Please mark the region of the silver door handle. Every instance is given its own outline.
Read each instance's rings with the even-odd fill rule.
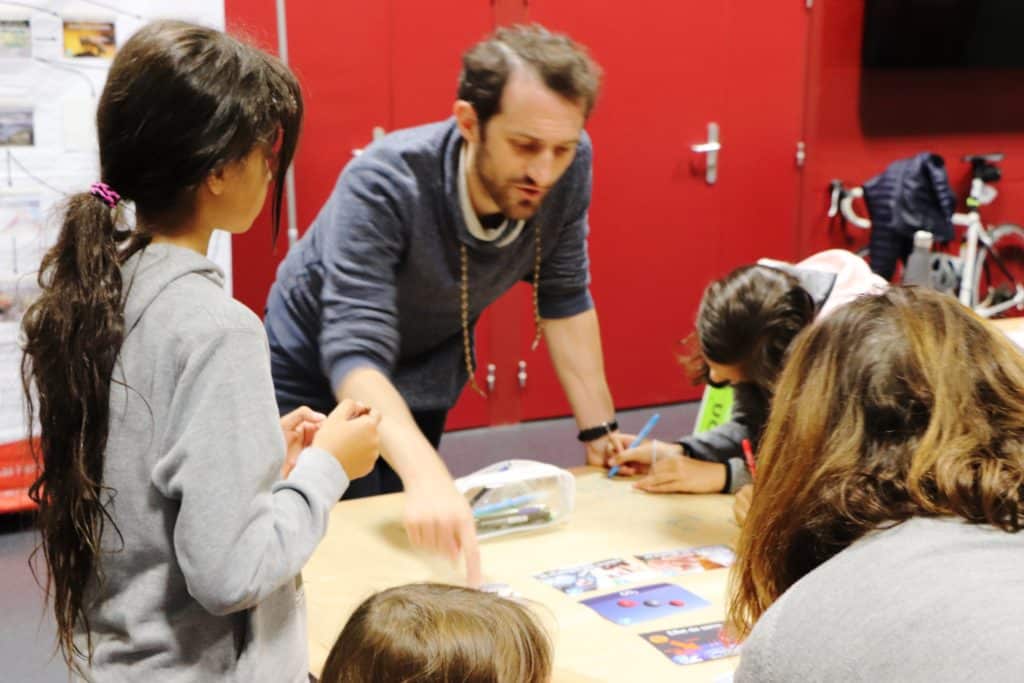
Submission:
[[[525,389],[527,381],[526,361],[520,360],[518,364],[519,369],[517,375],[518,382],[521,389]]]
[[[487,365],[486,382],[488,390],[488,394],[494,391],[496,380],[496,365],[492,363]]]
[[[719,125],[715,122],[708,122],[708,138],[707,142],[691,145],[691,150],[696,153],[702,153],[707,155],[706,160],[705,180],[709,184],[715,184],[717,180],[718,162],[718,154],[721,149],[721,145],[719,137]]]

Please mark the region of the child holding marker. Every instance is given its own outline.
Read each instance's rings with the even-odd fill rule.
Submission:
[[[735,492],[752,482],[742,443],[748,439],[752,453],[756,453],[777,378],[792,340],[812,322],[859,295],[882,291],[887,285],[855,254],[842,250],[828,250],[794,265],[764,260],[755,265],[742,267],[707,286],[699,308],[695,333],[700,351],[684,361],[695,382],[705,382],[715,386],[733,385],[734,395],[731,420],[707,432],[686,436],[673,443],[649,439],[633,445],[634,435],[614,433],[618,446],[626,450],[610,458],[611,466],[619,466],[622,474],[645,474],[634,486],[650,493],[688,492],[692,493]]]

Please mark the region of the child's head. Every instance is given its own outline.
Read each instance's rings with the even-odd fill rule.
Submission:
[[[738,591],[729,615],[742,633],[787,587],[869,531],[917,516],[952,516],[1013,531],[1024,525],[1024,357],[1003,335],[950,297],[929,290],[896,288],[884,294],[855,300],[809,328],[796,342],[779,381],[761,448],[757,487],[741,537],[736,574]]]
[[[22,377],[30,424],[37,415],[42,434],[31,444],[43,467],[29,494],[39,507],[38,519],[62,654],[73,667],[78,653],[72,637],[77,627],[89,628],[85,591],[92,579],[103,574],[99,554],[104,526],[112,521],[103,503],[112,496],[103,486],[104,456],[109,429],[110,386],[124,337],[122,262],[147,244],[153,233],[193,235],[200,206],[204,207],[202,225],[247,230],[264,200],[272,166],[277,179],[274,194],[274,226],[278,224],[282,177],[294,154],[303,108],[297,80],[280,61],[215,30],[176,21],[160,21],[143,27],[122,46],[112,64],[96,113],[102,183],[67,199],[59,238],[40,264],[41,294],[23,316],[24,350]],[[118,206],[120,198],[133,202],[138,225],[131,226]],[[276,142],[279,148],[276,161],[269,159]]]
[[[534,614],[524,605],[492,594],[456,586],[424,583],[400,586],[375,594],[362,603],[349,619],[328,657],[321,678],[324,683],[370,683],[381,681],[412,683],[547,683],[551,677],[552,656],[550,639]]]
[[[696,335],[701,354],[691,366],[695,380],[715,384],[749,382],[768,390],[773,388],[787,351],[794,337],[815,319],[815,305],[810,295],[792,275],[771,267],[755,265],[738,268],[725,277],[713,282],[706,288],[698,311]]]
[[[219,31],[178,21],[159,21],[143,27],[122,46],[113,62],[97,110],[97,126],[102,180],[123,198],[133,201],[140,224],[150,232],[173,231],[193,217],[199,188],[228,166],[245,161],[251,154],[259,154],[260,179],[264,191],[268,168],[274,171],[273,220],[275,233],[278,225],[284,174],[295,152],[302,115],[302,100],[296,77],[277,59]],[[262,193],[255,202],[234,207],[234,215],[224,216],[219,227],[237,232],[248,228],[262,204]]]

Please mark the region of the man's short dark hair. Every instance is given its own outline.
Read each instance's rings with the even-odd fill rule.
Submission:
[[[515,69],[524,66],[531,68],[548,88],[567,99],[580,104],[583,108],[585,117],[589,117],[596,100],[601,80],[601,69],[590,57],[586,48],[562,34],[552,33],[542,26],[535,24],[531,26],[500,27],[489,37],[473,46],[463,55],[458,90],[458,98],[469,102],[474,108],[481,126],[499,112],[502,93],[509,76]]]

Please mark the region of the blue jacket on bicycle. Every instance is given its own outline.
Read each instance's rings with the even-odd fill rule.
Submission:
[[[869,246],[872,271],[891,280],[897,260],[905,261],[913,246],[913,234],[919,230],[928,230],[940,242],[950,241],[954,236],[952,218],[956,203],[956,198],[949,185],[944,162],[941,156],[926,151],[912,157],[893,162],[880,174],[867,181],[863,186],[866,201],[872,224]]]

